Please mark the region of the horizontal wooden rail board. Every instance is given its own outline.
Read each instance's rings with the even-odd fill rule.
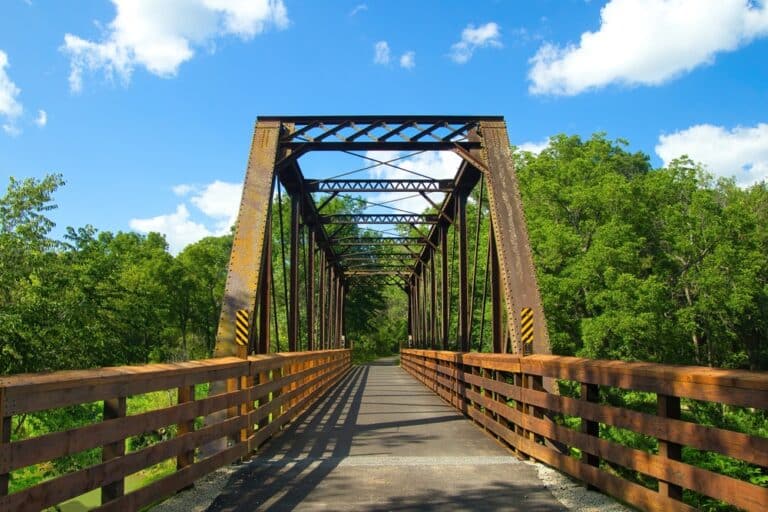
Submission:
[[[768,507],[768,488],[688,464],[680,460],[626,446],[591,433],[576,430],[556,422],[560,415],[581,418],[581,424],[606,424],[656,438],[660,441],[717,453],[761,467],[768,465],[768,438],[760,437],[587,400],[548,393],[541,386],[541,378],[555,378],[578,382],[583,385],[598,385],[654,393],[663,396],[712,402],[768,410],[768,373],[607,361],[540,355],[524,357],[504,354],[486,354],[407,349],[401,352],[401,366],[444,399],[515,450],[548,464],[644,510],[695,510],[686,503],[588,463],[590,457],[646,475],[666,485],[687,489],[746,510],[761,511]],[[583,455],[581,460],[559,450],[555,446],[577,448]]]
[[[172,364],[121,367],[5,377],[0,380],[0,412],[6,422],[15,415],[93,402],[121,400],[134,395],[170,389],[186,390],[183,401],[167,407],[133,415],[124,415],[124,411],[115,417],[68,430],[0,444],[0,478],[18,469],[88,450],[118,446],[129,438],[175,425],[192,425],[193,420],[220,411],[228,411],[222,421],[190,430],[182,429],[175,436],[133,452],[112,454],[102,462],[9,494],[4,488],[0,489],[0,511],[36,510],[55,505],[98,488],[110,488],[109,501],[102,504],[102,510],[134,510],[168,496],[189,485],[198,478],[251,452],[298,415],[344,376],[351,364],[350,350],[320,351],[254,356],[247,359],[227,358]],[[162,462],[179,458],[177,471],[128,494],[112,490],[127,476]],[[192,385],[228,380],[229,391],[195,400]],[[230,447],[201,460],[194,460],[194,450],[223,437],[234,440]]]

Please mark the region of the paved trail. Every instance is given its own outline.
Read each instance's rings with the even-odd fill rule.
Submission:
[[[354,367],[340,384],[232,476],[208,510],[212,512],[227,511],[275,510],[317,511],[496,510],[557,511],[566,510],[543,485],[534,466],[521,462],[394,363],[392,357],[369,365]]]

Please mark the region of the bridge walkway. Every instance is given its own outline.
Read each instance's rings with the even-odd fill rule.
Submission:
[[[540,481],[533,466],[523,463],[399,367],[393,357],[367,365],[354,367],[340,383],[230,478],[222,492],[209,507],[208,511],[293,510],[304,511],[327,510],[341,511],[468,510],[505,510],[548,511],[565,510]]]

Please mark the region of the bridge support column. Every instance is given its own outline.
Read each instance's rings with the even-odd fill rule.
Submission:
[[[459,344],[461,352],[469,352],[470,348],[469,331],[470,320],[469,316],[468,305],[469,284],[468,281],[468,255],[466,217],[466,212],[467,194],[463,191],[459,191],[456,204],[457,209],[456,224],[458,239],[459,271],[459,304],[458,313],[459,317],[458,321],[459,325]]]
[[[271,307],[272,265],[271,257],[265,257],[263,261],[260,287],[259,294],[259,312],[258,339],[255,352],[259,354],[267,354],[270,350],[270,319]],[[268,224],[265,240],[264,250],[266,255],[271,255],[272,248],[271,231],[271,225]]]
[[[449,310],[450,312],[449,295],[448,266],[447,235],[448,226],[446,225],[441,228],[440,235],[441,263],[441,336],[442,350],[448,350],[449,323]]]
[[[270,209],[275,167],[278,156],[280,123],[276,121],[259,121],[256,126],[253,137],[230,259],[223,303],[218,327],[214,357],[232,356],[245,357],[247,352],[247,346],[237,345],[235,338],[235,317],[238,310],[248,310],[252,322],[261,277],[260,272],[263,258],[268,256],[264,250]],[[220,386],[214,392],[222,392]]]
[[[314,230],[308,225],[307,232],[307,267],[305,275],[307,286],[306,308],[307,334],[307,350],[311,351],[315,350],[315,333],[314,324],[315,320],[314,313],[314,296],[315,290],[314,286],[315,272],[314,241]]]
[[[318,317],[318,345],[320,350],[324,350],[326,347],[326,325],[327,321],[326,312],[326,257],[324,251],[321,251],[320,255],[318,292],[319,290],[318,307],[319,314]]]
[[[494,230],[492,225],[489,233],[490,255],[490,260],[491,266],[490,270],[491,276],[492,337],[493,353],[506,353],[508,348],[506,345],[506,339],[502,339],[503,325],[503,313],[501,301],[501,279]]]
[[[500,270],[496,275],[501,278],[496,281],[501,285],[507,314],[506,319],[507,331],[513,342],[512,352],[524,355],[521,331],[521,314],[524,308],[530,308],[533,316],[533,332],[532,353],[550,354],[549,339],[535,272],[519,187],[515,172],[505,121],[484,120],[478,124],[483,137],[481,156],[487,166],[486,174],[489,205],[494,231]]]
[[[429,270],[430,281],[430,333],[429,337],[430,341],[430,347],[436,350],[437,346],[436,312],[436,290],[435,261],[436,254],[434,250],[431,252],[430,263],[430,272]]]
[[[288,349],[291,353],[297,351],[299,343],[299,286],[298,282],[299,262],[300,224],[299,199],[294,195],[291,196],[290,237],[290,257],[289,280],[290,284],[289,295]]]

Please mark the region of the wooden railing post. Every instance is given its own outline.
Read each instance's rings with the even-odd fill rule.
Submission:
[[[254,410],[254,399],[252,395],[254,384],[254,377],[250,372],[250,364],[248,373],[240,378],[240,389],[244,389],[249,390],[245,401],[240,404],[240,415],[247,418],[250,412]],[[241,428],[239,442],[242,443],[248,443],[248,439],[254,434],[254,428],[249,421],[247,425],[243,430]],[[244,457],[247,459],[248,456]]]
[[[258,384],[262,385],[270,381],[269,378],[269,371],[267,370],[259,373],[258,376]],[[269,398],[268,394],[266,394],[255,398],[258,402],[259,407],[263,406],[269,402]],[[258,422],[258,429],[261,429],[267,426],[269,422],[268,414]]]
[[[595,384],[581,383],[581,399],[590,402],[597,403],[600,401],[599,392],[599,386]],[[581,428],[582,432],[590,436],[599,437],[600,428],[599,422],[588,420],[582,417],[581,422]],[[587,465],[599,468],[600,460],[599,455],[583,452],[582,459]],[[586,487],[590,490],[597,490],[594,486],[587,484]]]
[[[5,388],[0,388],[0,445],[5,444],[10,442],[11,432],[12,416],[4,416],[5,404]],[[10,474],[8,473],[0,474],[0,497],[8,495],[9,488]]]
[[[226,392],[230,393],[240,390],[240,380],[239,376],[234,378],[227,379],[226,384]],[[240,413],[240,408],[237,404],[227,409],[227,418],[233,418],[237,417]],[[239,435],[235,434],[228,435],[228,445],[233,445],[239,442]]]
[[[103,407],[103,421],[125,417],[127,413],[127,401],[126,396],[104,400]],[[124,477],[101,487],[101,503],[104,504],[124,495]],[[120,440],[103,446],[102,451],[102,463],[125,455],[125,439]]]
[[[544,388],[543,377],[539,375],[529,375],[529,385],[532,390],[542,392],[547,392]],[[542,420],[545,416],[545,410],[539,407],[531,406],[530,411],[533,415],[535,417]],[[537,434],[533,436],[535,440],[543,444],[545,440],[543,436]]]
[[[514,385],[521,389],[521,396],[527,387],[527,376],[523,373],[514,373]],[[522,414],[527,414],[527,407],[521,398],[516,401],[516,410]],[[514,430],[517,435],[521,437],[527,437],[527,433],[521,424],[515,423],[514,426]],[[516,445],[515,450],[518,455],[524,458],[528,458],[528,454],[521,450]]]
[[[658,394],[657,397],[657,415],[663,418],[680,419],[680,397]],[[672,443],[659,438],[659,456],[672,460],[682,461],[682,446],[676,443]],[[668,497],[677,500],[683,500],[683,491],[682,487],[659,480],[659,493],[664,497]]]
[[[177,391],[177,402],[179,405],[190,402],[195,401],[195,386],[193,385],[179,387]],[[182,469],[194,463],[194,449],[192,450],[180,453],[177,457],[177,470]],[[182,422],[177,425],[177,436],[181,436],[190,433],[194,431],[194,419],[190,419],[190,420]]]

